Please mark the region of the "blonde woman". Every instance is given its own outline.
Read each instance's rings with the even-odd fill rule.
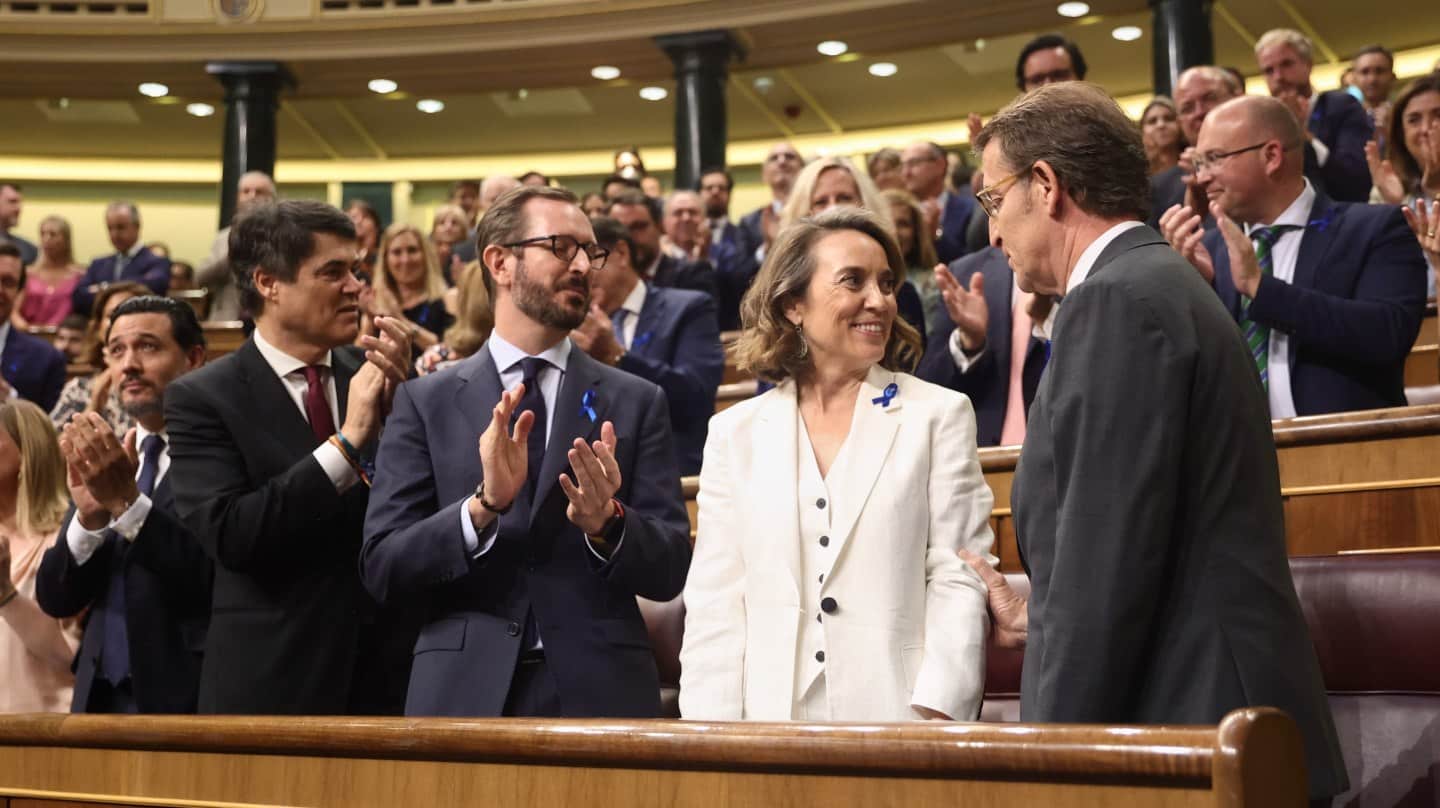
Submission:
[[[415,225],[396,223],[385,230],[379,246],[379,255],[372,284],[373,296],[367,315],[381,314],[404,319],[410,326],[412,342],[416,355],[440,342],[441,336],[455,320],[446,309],[444,300],[447,289],[439,270],[434,248]],[[361,330],[362,335],[375,333],[366,321]]]
[[[489,336],[494,324],[493,289],[488,271],[478,265],[465,272],[458,288],[458,316],[453,325],[444,333],[444,341],[425,350],[415,364],[417,375],[426,375],[453,365],[475,353]]]
[[[43,411],[28,401],[12,401],[0,405],[0,683],[0,713],[69,711],[73,684],[70,666],[81,637],[79,621],[60,621],[43,614],[35,598],[36,577],[43,553],[59,539],[59,528],[69,505],[64,466],[54,428]]]
[[[907,279],[916,288],[921,301],[927,334],[932,327],[942,303],[934,272],[938,262],[933,229],[925,226],[925,214],[916,198],[908,192],[902,189],[882,191],[882,196],[887,203],[894,224],[897,241],[907,268]]]
[[[51,215],[40,222],[40,247],[38,259],[27,268],[25,289],[12,317],[12,323],[21,328],[32,326],[57,326],[72,310],[72,293],[84,274],[85,268],[74,260],[70,225],[64,218]]]
[[[468,219],[463,208],[454,204],[445,204],[435,208],[429,240],[435,250],[437,263],[448,283],[458,285],[458,268],[462,262],[454,258],[454,248],[468,237],[469,230]]]

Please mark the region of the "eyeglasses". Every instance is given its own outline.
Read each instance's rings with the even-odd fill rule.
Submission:
[[[583,249],[589,260],[590,268],[596,270],[602,269],[611,251],[594,242],[582,244],[572,236],[555,234],[534,237],[511,243],[499,245],[508,248],[521,248],[529,246],[543,246],[547,241],[550,252],[567,266],[572,263],[579,252]]]
[[[1075,74],[1072,69],[1064,68],[1046,72],[1024,76],[1025,89],[1031,89],[1049,84],[1075,80]]]
[[[996,218],[1004,197],[996,195],[1003,187],[1007,187],[1025,175],[1032,169],[1028,166],[980,190],[975,196],[989,217]]]
[[[1225,152],[1209,152],[1195,156],[1192,161],[1193,168],[1196,174],[1206,171],[1214,171],[1222,161],[1236,155],[1260,149],[1272,141],[1268,140],[1250,146]],[[1282,147],[1283,152],[1296,148],[1300,144],[1292,144]]]

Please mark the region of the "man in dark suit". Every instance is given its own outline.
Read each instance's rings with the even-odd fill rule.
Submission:
[[[0,400],[17,397],[32,401],[48,412],[55,404],[64,386],[66,377],[66,361],[64,355],[44,340],[14,328],[10,320],[16,299],[24,288],[26,273],[18,247],[9,243],[0,243]]]
[[[926,224],[932,228],[938,257],[941,262],[950,263],[968,252],[965,237],[966,228],[975,209],[975,200],[967,194],[952,193],[945,188],[948,165],[944,150],[937,144],[927,141],[918,141],[907,146],[902,153],[902,173],[906,188],[918,200],[926,214]]]
[[[140,243],[140,217],[137,209],[131,202],[116,201],[107,206],[105,216],[108,235],[116,253],[93,259],[72,295],[74,310],[88,315],[93,305],[95,295],[103,285],[120,281],[134,281],[142,283],[158,295],[164,295],[168,291],[170,280],[170,260],[152,253]]]
[[[991,215],[992,241],[1008,255],[1022,290],[1063,297],[1049,323],[1053,350],[1034,402],[1012,490],[1018,545],[1031,585],[1021,699],[1022,721],[1214,725],[1232,709],[1260,705],[1278,706],[1295,719],[1304,742],[1311,797],[1325,799],[1346,789],[1346,775],[1317,660],[1288,569],[1275,447],[1263,391],[1240,334],[1212,291],[1156,232],[1140,223],[1147,212],[1147,165],[1139,133],[1117,104],[1096,86],[1073,82],[1038,88],[996,115],[975,140],[992,186],[980,199]]]
[[[485,346],[459,365],[402,385],[376,461],[382,469],[367,517],[361,577],[377,601],[423,603],[428,617],[417,641],[406,708],[408,715],[489,716],[658,716],[659,679],[635,596],[666,602],[682,590],[691,554],[664,393],[652,383],[597,362],[571,344],[568,335],[583,322],[589,306],[590,277],[606,258],[574,196],[563,189],[524,187],[501,198],[482,221],[477,243],[496,284],[495,328]]]
[[[284,201],[247,210],[232,225],[228,255],[245,305],[255,316],[255,332],[239,350],[175,381],[166,392],[166,422],[170,433],[176,510],[216,563],[213,612],[200,686],[199,709],[202,713],[277,714],[384,714],[398,711],[405,674],[405,656],[390,652],[390,645],[408,642],[363,593],[356,568],[368,490],[367,461],[393,389],[404,379],[411,348],[398,321],[380,317],[381,338],[362,337],[365,359],[345,349],[358,335],[360,281],[355,277],[355,227],[342,212],[316,201]]]
[[[185,304],[155,295],[129,299],[115,310],[106,335],[105,353],[116,377],[122,408],[139,424],[129,435],[117,436],[98,413],[81,413],[64,427],[60,443],[68,465],[70,490],[75,504],[56,543],[44,554],[37,576],[37,599],[43,610],[56,618],[69,618],[86,611],[84,635],[76,658],[72,712],[189,714],[196,711],[201,662],[211,605],[212,566],[195,536],[176,518],[162,402],[168,384],[205,362],[204,335],[192,309]]]
[[[1042,374],[1048,352],[1045,341],[1033,335],[1033,322],[1049,313],[1050,297],[1032,295],[1017,288],[1008,260],[999,248],[989,247],[951,263],[947,271],[936,271],[943,302],[916,375],[925,380],[968,395],[974,407],[977,426],[977,443],[982,446],[1022,444],[1027,414]]]
[[[1373,126],[1361,102],[1342,89],[1316,94],[1312,85],[1313,45],[1302,33],[1288,29],[1274,29],[1263,34],[1255,46],[1256,59],[1272,96],[1281,101],[1305,130],[1304,163],[1306,174],[1318,190],[1337,200],[1362,203],[1368,201],[1371,179],[1363,148],[1374,135]]]
[[[1405,405],[1404,364],[1420,328],[1426,297],[1426,265],[1418,244],[1397,206],[1335,203],[1305,179],[1298,147],[1304,135],[1278,99],[1250,97],[1231,101],[1213,111],[1200,132],[1198,149],[1211,202],[1210,211],[1222,226],[1197,240],[1197,214],[1167,217],[1166,236],[1213,285],[1226,309],[1239,322],[1267,388],[1271,417],[1278,418]]]
[[[595,359],[655,383],[665,392],[674,431],[680,474],[699,475],[703,450],[725,364],[713,300],[698,292],[648,286],[632,265],[633,243],[623,225],[607,216],[591,220],[597,244],[610,251],[603,271],[592,274],[593,302],[584,323],[571,334],[572,343]]]
[[[621,222],[628,230],[636,249],[634,259],[636,268],[651,286],[694,290],[705,293],[718,302],[721,298],[719,283],[714,268],[708,261],[683,260],[666,253],[661,246],[661,216],[653,202],[641,192],[625,191],[610,202],[607,215]]]
[[[23,266],[29,266],[38,259],[37,246],[12,231],[18,226],[23,204],[23,196],[21,186],[12,182],[0,181],[0,243],[10,243],[18,248]]]
[[[772,197],[771,202],[743,216],[740,224],[745,235],[749,249],[755,257],[757,265],[763,263],[764,251],[778,229],[779,219],[794,183],[805,164],[798,151],[791,144],[782,142],[771,147],[762,166],[762,179],[770,190]]]
[[[1159,229],[1161,217],[1174,206],[1187,204],[1187,193],[1194,207],[1204,208],[1204,187],[1196,182],[1191,162],[1202,123],[1212,109],[1230,99],[1244,94],[1243,87],[1226,71],[1212,65],[1202,65],[1185,69],[1176,79],[1174,94],[1179,124],[1186,143],[1191,144],[1183,153],[1179,164],[1151,176],[1151,211],[1147,221],[1150,226]]]
[[[760,265],[755,256],[755,251],[745,230],[729,220],[730,193],[733,188],[733,177],[723,168],[716,167],[703,170],[697,189],[701,199],[710,232],[708,257],[716,269],[720,294],[718,302],[719,325],[722,331],[740,329],[739,310],[740,303],[758,271]]]

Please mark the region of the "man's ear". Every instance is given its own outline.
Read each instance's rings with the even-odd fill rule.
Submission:
[[[496,244],[486,245],[480,256],[480,260],[484,268],[488,269],[491,278],[497,287],[509,287],[512,281],[511,274],[512,267],[506,258],[512,254],[510,249]]]
[[[1059,181],[1058,176],[1047,161],[1041,160],[1036,162],[1032,170],[1031,183],[1036,184],[1041,188],[1046,213],[1053,218],[1058,218],[1065,195]]]
[[[275,302],[278,292],[278,286],[280,282],[277,276],[262,268],[257,267],[253,270],[251,278],[252,284],[260,296],[267,304]]]
[[[186,357],[188,370],[194,370],[204,365],[207,357],[207,350],[205,346],[201,345],[196,345],[189,349]]]

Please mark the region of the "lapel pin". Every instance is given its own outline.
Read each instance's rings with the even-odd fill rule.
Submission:
[[[597,421],[598,416],[595,409],[596,395],[594,389],[586,390],[582,397],[580,411],[580,415],[588,418],[592,424]]]
[[[639,348],[649,343],[653,337],[653,332],[649,331],[645,331],[635,336],[632,343],[632,348]]]
[[[898,394],[898,385],[893,382],[885,386],[881,396],[872,399],[872,404],[880,405],[883,408],[888,408],[891,402]]]

